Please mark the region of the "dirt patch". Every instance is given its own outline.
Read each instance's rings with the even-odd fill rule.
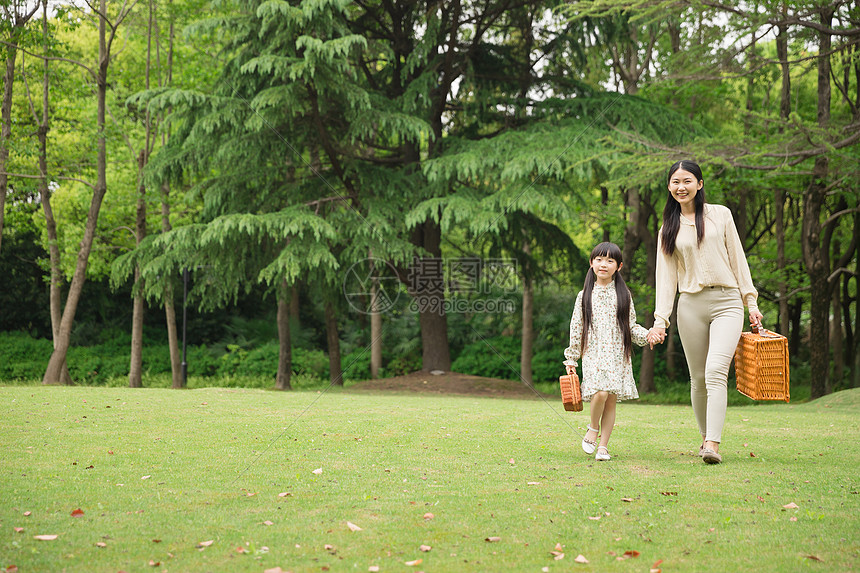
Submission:
[[[437,374],[419,371],[405,375],[382,379],[362,381],[347,388],[345,392],[376,392],[380,391],[436,394],[445,395],[464,395],[490,397],[532,399],[552,397],[542,393],[520,381],[516,381],[482,377],[452,372]]]

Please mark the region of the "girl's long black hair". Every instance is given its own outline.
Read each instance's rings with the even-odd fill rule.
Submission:
[[[632,296],[620,272],[615,272],[614,279],[617,303],[616,323],[622,335],[625,359],[630,359],[632,350],[632,339],[629,321],[630,308]],[[583,319],[583,325],[581,339],[581,350],[583,355],[587,347],[588,334],[592,326],[592,293],[596,280],[596,276],[592,268],[589,268],[584,282],[582,303]],[[589,260],[590,264],[598,255],[614,259],[620,266],[622,262],[622,251],[616,244],[609,242],[599,243],[592,251]]]
[[[663,252],[670,257],[674,254],[677,236],[680,226],[681,206],[669,192],[663,213],[663,226],[661,235]],[[697,232],[697,244],[701,244],[704,237],[704,213],[705,197],[704,184],[702,188],[697,191],[694,199],[695,211],[695,221]],[[673,174],[680,169],[688,171],[694,175],[698,181],[703,181],[701,168],[694,162],[687,160],[677,162],[670,167],[667,179],[667,187]]]

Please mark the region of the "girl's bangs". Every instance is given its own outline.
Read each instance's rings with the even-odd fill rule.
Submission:
[[[622,253],[620,249],[616,244],[609,242],[604,242],[595,246],[590,255],[590,261],[599,256],[611,258],[620,264],[622,261]]]

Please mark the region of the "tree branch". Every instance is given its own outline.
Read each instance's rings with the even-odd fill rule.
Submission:
[[[44,175],[37,175],[21,174],[5,172],[0,172],[0,174],[5,175],[9,177],[29,179],[44,179]],[[56,176],[55,178],[61,180],[65,180],[78,182],[83,184],[91,188],[91,189],[95,189],[95,186],[87,181],[72,177]]]
[[[831,224],[836,221],[840,217],[849,214],[853,213],[860,212],[860,207],[855,207],[842,210],[831,215],[822,223],[822,228],[827,226]]]
[[[85,69],[95,80],[97,76],[93,70],[84,64],[75,60],[59,57],[42,56],[29,51],[15,44],[0,40],[0,44],[10,47],[15,47],[24,53],[45,61],[60,61],[70,63]]]

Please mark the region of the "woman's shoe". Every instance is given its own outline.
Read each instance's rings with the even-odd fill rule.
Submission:
[[[722,458],[720,454],[709,448],[704,448],[703,450],[702,457],[703,461],[708,464],[718,464],[722,462]]]
[[[597,448],[597,452],[594,458],[599,461],[607,461],[611,459],[611,457],[606,446],[600,446]]]
[[[597,441],[589,441],[583,437],[582,444],[581,443],[583,451],[589,455],[594,453],[597,445]],[[596,434],[600,431],[589,426],[588,424],[587,429],[596,433]]]

